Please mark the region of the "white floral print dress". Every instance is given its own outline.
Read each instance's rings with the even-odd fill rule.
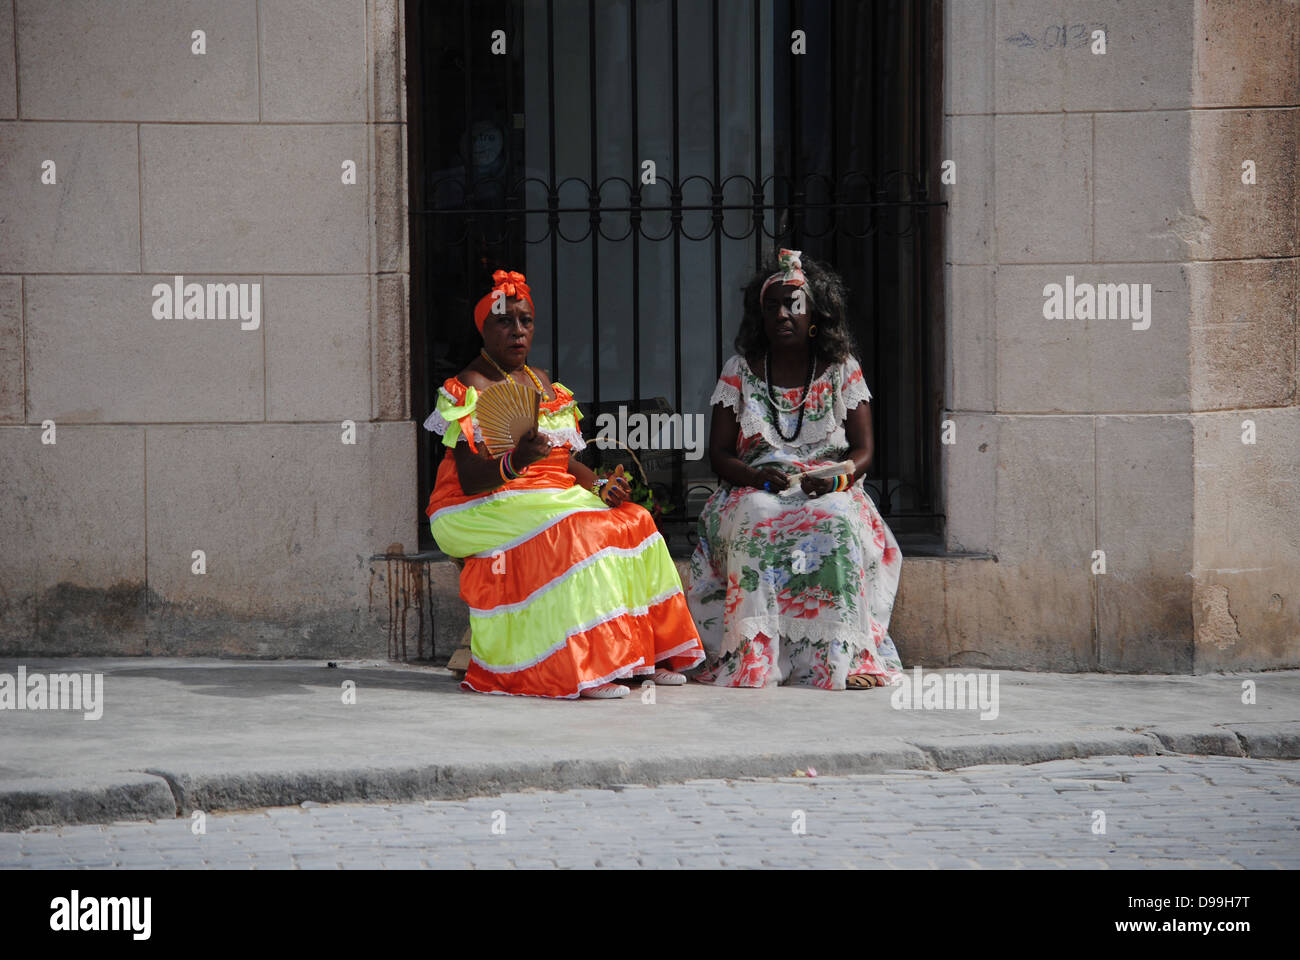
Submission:
[[[692,558],[688,602],[709,658],[694,679],[719,685],[757,687],[777,682],[844,690],[847,676],[867,674],[886,686],[902,680],[902,665],[887,630],[901,571],[901,555],[895,539],[859,481],[846,491],[809,499],[796,482],[780,494],[725,484],[705,503],[699,522],[699,541]],[[784,441],[777,432],[775,415],[788,436],[797,426],[798,412],[785,413],[802,400],[803,387],[774,390],[783,413],[774,413],[764,382],[739,355],[726,363],[710,402],[731,408],[740,423],[737,456],[752,467],[775,466],[788,474],[843,460],[849,447],[844,428],[847,412],[871,397],[856,359],[832,365],[810,385],[803,426],[793,441]]]

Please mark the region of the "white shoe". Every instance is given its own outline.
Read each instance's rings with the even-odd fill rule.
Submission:
[[[616,699],[626,697],[630,691],[628,687],[613,683],[606,683],[596,687],[580,690],[580,697],[595,699]]]
[[[657,685],[674,686],[687,684],[687,677],[683,674],[662,668],[656,670],[654,674],[647,679]]]

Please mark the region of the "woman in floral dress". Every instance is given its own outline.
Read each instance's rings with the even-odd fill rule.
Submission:
[[[773,683],[810,685],[830,689],[889,685],[901,680],[901,664],[887,629],[901,569],[901,555],[893,535],[859,482],[872,460],[870,395],[850,346],[844,286],[832,270],[796,251],[784,251],[744,288],[745,315],[736,340],[737,355],[728,360],[712,397],[711,464],[725,483],[709,500],[701,513],[699,542],[692,559],[688,601],[709,658],[693,679],[718,685],[758,687]],[[791,478],[804,470],[852,459],[853,477],[840,479]]]

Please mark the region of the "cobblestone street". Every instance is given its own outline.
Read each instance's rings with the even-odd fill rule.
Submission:
[[[112,868],[556,868],[764,867],[943,868],[1300,868],[1300,766],[1296,762],[1212,757],[1108,757],[1015,766],[979,767],[951,772],[739,781],[696,781],[680,785],[516,794],[457,801],[373,805],[343,804],[207,815],[203,835],[194,834],[191,820],[43,828],[0,835],[0,866]]]

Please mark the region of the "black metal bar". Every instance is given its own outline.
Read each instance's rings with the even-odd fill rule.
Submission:
[[[671,37],[672,104],[673,185],[672,201],[677,209],[672,213],[673,253],[673,316],[674,346],[674,412],[682,413],[682,339],[681,316],[681,200],[682,166],[680,149],[679,82],[678,0],[672,0],[670,21]],[[672,459],[672,488],[674,501],[683,503],[683,451],[678,451]]]
[[[663,205],[600,206],[599,210],[603,213],[718,211],[737,210],[753,210],[794,209],[794,204],[756,204],[752,203],[734,204],[693,204],[671,203]],[[915,200],[890,200],[869,201],[802,202],[797,208],[806,210],[887,207],[932,207],[947,206],[947,201]],[[480,215],[500,213],[501,208],[469,208],[458,207],[451,209],[434,208],[410,211],[416,215],[460,215],[471,214]],[[592,206],[588,205],[580,207],[530,207],[511,211],[520,214],[547,213],[590,213]]]
[[[837,28],[836,14],[840,4],[832,1],[829,8],[829,34],[827,41],[829,73],[827,77],[830,103],[829,121],[830,133],[830,163],[832,192],[836,196],[838,192],[839,144],[839,126],[840,108],[839,85],[836,81],[841,63],[840,52],[843,46],[843,41]],[[830,235],[830,262],[837,265],[840,261],[839,229],[833,229]]]
[[[463,43],[464,119],[465,141],[463,162],[464,170],[464,200],[468,207],[474,186],[472,121],[473,113],[472,53],[471,0],[464,0],[462,5],[463,29]],[[475,222],[473,214],[466,216],[466,238],[464,254],[464,273],[465,303],[472,306],[476,302],[474,285],[475,271],[473,233]]]
[[[931,511],[933,502],[933,438],[936,433],[930,393],[930,356],[929,263],[931,255],[929,240],[928,217],[922,216],[918,225],[915,271],[918,279],[919,292],[916,324],[920,333],[919,361],[921,369],[921,391],[919,440],[921,447],[921,499],[918,505],[925,512]],[[929,116],[931,111],[929,78],[930,58],[930,3],[922,1],[921,5],[918,48],[916,69],[920,76],[920,94],[917,103],[919,146],[918,165],[922,177],[920,189],[923,198],[929,195],[929,184],[932,173],[932,163],[929,151]]]
[[[753,0],[752,12],[753,110],[754,164],[754,183],[753,204],[755,227],[755,270],[761,269],[763,254],[763,234],[762,229],[764,217],[763,190],[762,97],[762,81],[761,66],[764,61],[762,53],[762,21],[761,14],[762,0]]]
[[[635,171],[631,196],[631,201],[634,211],[630,213],[632,249],[632,360],[633,367],[632,406],[634,411],[641,412],[640,331],[640,253],[639,249],[640,229],[640,213],[635,209],[640,207],[641,185],[639,143],[639,92],[637,72],[637,0],[629,0],[629,46],[632,158]]]
[[[880,477],[880,513],[890,516],[891,495],[888,472],[889,454],[888,406],[884,381],[886,365],[882,362],[881,335],[883,320],[881,307],[880,268],[881,263],[880,237],[878,232],[871,238],[872,254],[873,345],[873,378],[875,390],[874,420],[884,428],[878,431],[873,428],[874,456]],[[871,25],[872,51],[870,79],[872,124],[870,130],[877,131],[884,129],[879,87],[885,73],[881,50],[886,31],[882,27],[882,22],[888,19],[888,6],[882,15],[880,4],[871,8],[874,18]],[[879,164],[876,171],[879,177]]]
[[[810,24],[802,21],[812,5],[796,0],[773,6],[763,0],[752,0],[753,193],[741,203],[724,203],[721,125],[721,8],[716,0],[709,7],[712,48],[712,194],[706,203],[684,203],[684,183],[691,170],[683,161],[683,146],[693,146],[682,127],[681,26],[695,30],[696,12],[674,0],[671,7],[672,187],[668,203],[646,205],[640,180],[639,71],[648,61],[639,57],[638,26],[645,26],[637,0],[629,0],[628,51],[632,97],[632,151],[638,166],[627,205],[604,207],[599,195],[600,155],[595,146],[599,109],[596,3],[588,0],[590,147],[591,180],[585,206],[561,206],[558,190],[558,98],[577,91],[558,90],[555,35],[556,3],[546,0],[549,186],[543,207],[528,206],[516,166],[498,178],[479,176],[469,139],[478,105],[493,113],[504,107],[511,125],[521,95],[514,90],[516,63],[509,57],[507,90],[487,100],[475,66],[498,62],[474,44],[484,42],[485,11],[506,9],[517,42],[523,42],[518,3],[479,6],[464,2],[437,6],[438,18],[412,15],[408,58],[433,65],[438,55],[457,44],[455,17],[460,14],[464,57],[463,125],[457,130],[455,103],[432,102],[438,80],[425,68],[412,73],[413,113],[418,112],[421,131],[412,131],[412,217],[423,218],[412,224],[412,325],[425,324],[428,339],[423,350],[412,336],[413,350],[419,350],[426,369],[415,376],[432,380],[443,340],[459,341],[462,319],[452,301],[434,300],[430,291],[449,280],[443,251],[455,260],[458,252],[449,248],[464,243],[466,300],[473,300],[482,255],[522,256],[526,243],[548,243],[551,255],[551,368],[559,376],[558,243],[586,243],[585,235],[569,241],[559,230],[563,219],[587,211],[592,247],[592,349],[596,403],[600,399],[600,224],[611,216],[629,216],[632,229],[619,235],[632,243],[632,392],[639,409],[641,397],[640,239],[669,239],[645,227],[645,214],[670,215],[672,251],[674,380],[672,401],[679,412],[683,404],[685,353],[696,363],[699,344],[685,345],[682,314],[683,242],[712,239],[715,323],[713,342],[716,366],[723,360],[723,322],[728,302],[722,272],[728,243],[754,243],[756,264],[766,255],[764,232],[774,209],[786,222],[779,246],[811,244],[836,264],[844,257],[855,276],[861,269],[869,274],[858,281],[869,313],[858,324],[863,343],[875,351],[870,363],[878,429],[875,472],[879,470],[881,509],[908,531],[942,517],[934,513],[938,443],[933,426],[943,398],[931,395],[938,371],[930,369],[930,352],[938,349],[937,332],[927,326],[941,287],[932,283],[938,262],[929,249],[939,227],[926,217],[931,207],[946,206],[932,186],[930,163],[936,132],[927,123],[937,89],[927,71],[934,58],[931,30],[940,7],[931,0],[920,10],[896,3],[870,5],[860,14],[835,2]],[[441,125],[449,137],[465,132],[466,144],[462,175],[436,181],[429,173],[446,163],[437,154],[435,138],[422,133],[436,130],[440,104],[446,121]],[[863,158],[850,140],[851,128],[878,132],[893,129],[906,138],[893,146],[867,147]],[[860,88],[840,91],[837,81],[848,82],[858,36],[870,31],[857,53],[867,58],[868,73]],[[762,129],[773,121],[793,136],[777,136],[779,163],[767,171]],[[789,31],[797,28],[809,33],[815,61],[789,56]],[[812,97],[826,97],[831,130],[819,129],[802,106]],[[857,200],[860,189],[844,169],[857,159],[879,187]],[[524,216],[546,216],[549,234],[532,239],[516,232]],[[729,234],[726,212],[743,211],[754,225],[748,237]],[[684,213],[699,212],[711,220],[711,229],[698,235],[684,229]],[[682,500],[684,463],[679,456],[673,463],[673,500]],[[869,217],[866,249],[856,238],[848,218],[863,216]],[[839,218],[825,241],[809,231],[828,216]],[[776,66],[774,102],[763,98],[768,66]],[[900,349],[904,360],[914,351],[921,370],[897,370]],[[422,447],[421,469],[438,460],[431,444]],[[768,204],[763,175],[780,175]],[[911,426],[915,410],[917,434],[899,438],[898,430]],[[773,13],[777,28],[765,37],[763,21]],[[813,182],[829,174],[830,196],[821,197],[825,184]],[[458,204],[454,193],[462,176],[465,191]],[[764,118],[768,105],[776,107],[774,117]],[[906,176],[896,178],[895,165],[906,169]],[[524,140],[509,140],[522,152]],[[893,416],[896,402],[904,422]],[[855,123],[840,132],[838,122]],[[860,105],[859,89],[869,102]],[[582,178],[565,178],[576,186]]]
[[[560,379],[558,348],[558,329],[559,325],[558,302],[558,226],[559,220],[556,163],[554,7],[554,0],[547,0],[547,40],[548,52],[547,67],[548,97],[547,106],[549,167],[548,204],[548,227],[551,241],[550,260],[551,322],[551,376],[554,381]]]
[[[417,419],[424,417],[431,405],[429,401],[434,385],[430,383],[429,345],[431,312],[427,292],[431,286],[428,281],[430,259],[427,254],[429,221],[419,220],[408,223],[411,238],[410,263],[410,313],[412,364],[412,412]],[[428,74],[423,56],[425,46],[425,11],[417,6],[407,12],[406,54],[414,89],[410,104],[412,120],[408,134],[408,168],[411,172],[412,207],[424,203],[427,180],[423,173],[434,165],[427,162],[427,126],[416,118],[426,117],[430,109],[427,98]],[[428,431],[419,428],[417,446],[417,517],[423,520],[421,499],[432,489],[434,470]],[[426,521],[417,524],[419,550],[432,544],[432,534]]]
[[[789,221],[790,235],[787,241],[790,248],[802,249],[802,242],[800,238],[801,208],[805,200],[805,192],[798,189],[802,139],[800,135],[803,115],[802,105],[802,62],[807,53],[798,56],[790,55],[791,94],[789,111],[789,144],[790,178],[794,191],[791,199],[794,212]],[[793,29],[803,29],[802,4],[797,0],[789,0],[789,15]],[[807,39],[805,30],[805,52]]]
[[[721,166],[720,116],[721,96],[719,62],[720,57],[719,18],[719,0],[711,0],[712,71],[713,109],[712,115],[713,183],[713,200],[716,207],[720,208],[722,201],[721,185],[722,181]],[[723,363],[722,344],[723,312],[722,289],[722,238],[723,212],[716,208],[713,214],[715,318],[715,376],[720,375]]]
[[[599,178],[597,147],[597,90],[598,78],[596,65],[597,43],[595,0],[588,0],[588,16],[589,38],[588,52],[589,70],[589,127],[590,165],[592,181],[589,191],[592,247],[591,253],[592,323],[592,397],[593,409],[600,410],[600,365],[599,282]]]
[[[519,11],[507,1],[502,21],[508,25],[505,59],[506,114],[505,128],[502,132],[502,147],[504,155],[504,170],[513,171],[513,140],[515,135],[514,116],[514,51],[520,32],[515,30],[517,16]],[[511,224],[515,222],[511,213],[507,211],[502,235],[505,243],[508,269],[524,272],[524,266],[521,247],[519,251],[520,256],[516,260],[516,248],[511,235]],[[507,192],[504,199],[504,204],[508,211],[511,206],[511,194]]]

